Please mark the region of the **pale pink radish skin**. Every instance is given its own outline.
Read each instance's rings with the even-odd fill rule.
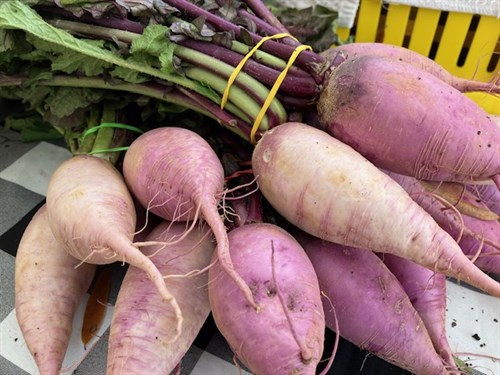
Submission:
[[[314,374],[323,351],[325,323],[318,281],[312,265],[304,251],[292,236],[276,225],[264,223],[254,223],[241,226],[229,232],[230,250],[235,267],[249,284],[257,302],[262,306],[259,312],[252,309],[218,262],[209,271],[209,298],[215,323],[235,354],[254,374]]]
[[[176,316],[171,307],[163,303],[155,287],[141,270],[131,266],[127,271],[120,288],[111,324],[108,348],[106,375],[133,374],[170,374],[181,360],[193,342],[208,316],[210,312],[207,286],[208,271],[195,276],[175,277],[166,280],[167,286],[179,303],[184,318],[183,333],[175,343],[167,343],[176,325]],[[143,249],[144,254],[149,256],[163,275],[184,275],[196,270],[202,270],[208,266],[215,248],[209,228],[205,226],[195,228],[180,242],[160,250],[160,246],[149,246]],[[186,229],[183,223],[171,223],[165,221],[156,226],[148,236],[147,241],[168,241],[174,236],[181,236]]]
[[[289,222],[312,235],[335,243],[382,252],[392,253],[414,261],[428,268],[466,282],[500,298],[500,284],[476,267],[463,253],[451,236],[439,227],[429,214],[416,203],[401,186],[377,168],[352,148],[322,131],[301,123],[286,123],[267,131],[256,145],[252,158],[252,167],[262,193],[272,206]]]
[[[95,265],[85,264],[75,267],[81,262],[69,255],[55,239],[49,226],[46,205],[43,205],[34,216],[25,230],[19,245],[15,265],[15,300],[16,316],[27,346],[35,361],[41,375],[59,375],[71,335],[74,316],[78,306],[91,283],[96,269]]]
[[[230,255],[226,229],[223,220],[219,214],[218,209],[224,190],[224,173],[223,166],[212,148],[201,136],[187,129],[176,127],[163,127],[151,130],[138,137],[130,146],[125,155],[123,166],[123,172],[125,180],[130,190],[143,206],[163,219],[170,221],[183,221],[203,219],[213,231],[217,244],[217,254],[223,267],[237,284],[249,302],[254,308],[258,308],[253,298],[251,291],[241,277],[234,269]]]
[[[323,301],[327,327],[335,331],[335,317],[338,321],[338,329],[340,335],[357,346],[370,352],[389,362],[414,373],[422,375],[448,374],[442,360],[436,352],[423,322],[411,303],[408,296],[396,278],[376,255],[372,251],[345,246],[322,240],[300,232],[296,237],[305,250],[315,269],[322,291],[327,297]]]
[[[54,235],[68,253],[82,261],[95,264],[110,264],[116,262],[126,262],[143,270],[155,285],[159,293],[177,312],[178,320],[177,333],[172,335],[172,341],[181,333],[182,315],[176,300],[172,296],[167,289],[162,275],[151,260],[141,252],[132,241],[136,227],[136,213],[133,200],[120,173],[109,161],[88,155],[77,155],[61,164],[51,177],[46,198],[50,226]]]
[[[440,273],[436,273],[409,260],[390,254],[381,254],[380,257],[389,270],[394,274],[408,295],[413,306],[421,318],[427,330],[436,351],[443,359],[446,365],[450,370],[456,368],[454,357],[446,335],[446,276]]]
[[[320,96],[317,106],[322,129],[355,149],[379,168],[425,180],[444,181],[484,181],[492,179],[498,182],[500,170],[500,129],[480,106],[457,90],[430,74],[405,63],[375,56],[362,56],[346,60],[333,70]]]
[[[384,57],[396,61],[408,63],[418,68],[431,74],[462,92],[488,92],[494,94],[500,93],[500,86],[487,82],[483,82],[471,79],[465,79],[452,74],[442,66],[426,56],[404,47],[400,46],[383,43],[369,42],[363,42],[359,43],[351,43],[335,47],[324,51],[320,54],[327,59],[335,61],[337,54],[340,54],[347,59],[354,58],[360,56],[375,56]]]
[[[500,274],[500,223],[496,214],[486,209],[481,210],[483,202],[473,202],[472,194],[467,190],[458,198],[476,204],[479,210],[470,210],[469,214],[465,211],[466,205],[462,205],[455,200],[446,202],[432,195],[432,186],[427,182],[418,180],[412,177],[387,172],[388,175],[408,192],[415,202],[431,215],[438,225],[457,241],[463,253],[473,260],[474,264],[483,271]],[[451,207],[457,207],[462,213],[451,209]],[[441,187],[447,184],[442,182]]]

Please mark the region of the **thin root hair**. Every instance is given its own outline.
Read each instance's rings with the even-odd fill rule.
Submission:
[[[139,234],[143,232],[147,227],[149,223],[149,212],[150,214],[149,204],[147,208],[146,207],[145,218],[145,222],[143,226],[138,230],[137,231],[132,233],[132,234],[134,237]]]
[[[459,229],[460,227],[460,233],[459,231],[458,238],[454,240],[458,243],[462,238],[464,231],[465,226],[462,215],[458,209],[446,199],[436,194],[432,193],[430,193],[431,196],[438,201],[453,211],[456,215],[458,219],[460,224]]]
[[[161,207],[170,201],[174,197],[171,197],[165,200],[164,202],[156,204],[153,205],[153,202],[160,193],[162,191],[158,190],[148,203],[146,208],[146,212],[148,212],[152,209],[154,208]]]
[[[259,185],[257,181],[258,176],[253,178],[250,182],[235,187],[231,189],[226,189],[220,193],[221,197],[217,197],[220,198],[225,197],[225,200],[235,200],[244,198],[250,195],[259,190]],[[254,189],[242,195],[238,196],[231,197],[227,197],[227,194],[252,185],[255,181],[256,186]]]
[[[92,257],[94,254],[99,253],[106,251],[111,250],[111,249],[107,247],[102,247],[104,248],[95,249],[93,250],[77,264],[74,268],[75,270],[83,264],[86,263],[88,259]]]
[[[473,263],[477,260],[480,255],[483,248],[484,242],[484,238],[485,237],[481,238],[481,241],[479,245],[478,249],[472,258],[470,258],[471,262]]]
[[[434,272],[429,278],[426,283],[426,285],[424,289],[424,293],[425,292],[429,290],[434,288],[435,283],[435,279],[436,273]]]
[[[474,193],[476,196],[478,198],[484,203],[488,205],[489,204],[495,204],[499,203],[499,202],[493,199],[483,199],[485,198],[480,195],[482,195],[477,186],[477,184],[469,184],[469,186],[472,186],[474,191]]]
[[[253,174],[253,170],[251,168],[249,169],[243,170],[239,170],[224,178],[225,181],[228,181],[235,178],[239,177],[243,175],[249,174]],[[241,163],[240,164],[241,166]]]
[[[205,285],[208,289],[211,285],[211,284],[215,283],[226,274],[223,269],[220,269],[217,275],[212,276],[207,282],[207,284]],[[214,261],[215,262],[212,262],[211,266],[214,266],[218,261],[219,263],[219,259],[216,257]]]
[[[191,212],[192,208],[192,207],[182,212],[181,210],[182,206],[186,205],[191,201],[189,200],[182,202],[180,202],[181,197],[179,197],[179,201],[176,206],[176,208],[173,215],[172,221],[176,222],[177,221],[181,221],[181,217],[186,215],[189,216],[188,214]]]
[[[457,357],[461,356],[476,357],[481,358],[490,359],[493,361],[500,361],[500,357],[496,357],[492,355],[483,354],[479,353],[465,352],[456,352],[453,354]],[[492,370],[483,366],[468,366],[468,368],[472,368],[484,370],[488,371],[491,375],[495,375]],[[466,360],[462,360],[465,362],[470,362],[474,361],[473,357]]]
[[[326,298],[329,303],[333,313],[334,318],[335,330],[335,339],[333,349],[326,366],[320,374],[321,375],[326,375],[331,367],[332,365],[338,349],[340,335],[339,324],[335,308],[330,298],[322,291],[321,290],[321,295],[325,298]]]
[[[174,245],[179,243],[185,239],[194,228],[197,223],[197,220],[199,216],[199,213],[201,209],[201,203],[200,203],[197,208],[194,219],[193,220],[188,228],[183,232],[181,236],[174,240],[169,242],[165,242],[163,246],[160,247],[155,251],[147,256],[151,258],[157,254],[166,247]]]
[[[232,358],[234,366],[238,369],[238,371],[239,375],[242,375],[242,368],[238,361],[237,355],[234,353],[233,352],[233,356]]]
[[[222,210],[222,215],[223,219],[233,224],[234,220],[233,218],[240,219],[242,219],[240,217],[231,206],[225,204],[225,202],[224,197],[218,205],[218,209]]]
[[[187,255],[192,251],[193,251],[205,240],[208,235],[212,233],[211,229],[209,228],[192,247],[185,252],[181,254],[179,254],[169,259],[164,264],[165,266],[169,264],[173,261]],[[169,276],[164,276],[164,280],[165,279],[169,278]],[[186,276],[184,275],[179,275],[182,276]]]
[[[163,277],[165,280],[171,278],[181,278],[185,277],[189,278],[190,277],[194,277],[203,274],[204,272],[208,272],[209,269],[215,265],[216,261],[215,260],[212,262],[207,266],[200,270],[201,269],[196,269],[192,270],[185,274],[174,274],[168,275]]]

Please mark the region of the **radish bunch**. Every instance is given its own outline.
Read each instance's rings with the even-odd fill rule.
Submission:
[[[496,119],[462,94],[473,90],[499,94],[499,85],[456,78],[434,62],[404,49],[374,44],[345,45],[321,54],[305,50],[298,54],[300,43],[290,38],[265,41],[255,58],[247,61],[236,78],[232,74],[252,45],[284,28],[258,0],[234,9],[237,19],[249,19],[255,30],[245,30],[218,13],[184,0],[167,0],[145,5],[131,18],[125,2],[112,2],[114,11],[100,9],[108,17],[90,18],[101,26],[92,31],[74,8],[60,9],[48,5],[36,10],[18,1],[0,5],[1,14],[24,14],[20,17],[0,16],[0,30],[24,32],[32,49],[41,48],[34,34],[52,48],[49,54],[19,54],[20,67],[29,55],[40,70],[49,65],[55,70],[35,88],[96,89],[102,97],[89,96],[89,107],[102,100],[109,110],[109,91],[126,92],[142,104],[151,98],[198,112],[196,131],[189,126],[156,124],[134,139],[128,139],[123,157],[105,158],[102,152],[77,152],[51,176],[46,202],[25,231],[16,262],[16,307],[20,326],[41,373],[50,375],[60,371],[76,306],[90,284],[96,266],[118,262],[128,265],[112,320],[106,375],[175,370],[210,313],[240,363],[257,374],[315,374],[324,354],[325,328],[392,363],[420,375],[458,373],[444,330],[445,277],[451,277],[500,298],[500,283],[487,273],[499,273],[498,195],[500,183],[500,129]],[[94,68],[62,65],[60,52],[66,49],[95,63]],[[0,74],[6,85],[30,86],[24,69],[14,75]],[[206,127],[218,122],[229,130],[214,141]],[[49,120],[57,117],[52,95],[46,95]],[[37,305],[40,296],[49,296],[45,303],[58,318],[47,319],[48,310]],[[281,77],[283,81],[275,97],[271,86]],[[30,93],[19,89],[19,98],[29,102]],[[56,120],[59,125],[74,117],[66,115]],[[290,56],[297,57],[293,66],[287,66]],[[57,336],[49,345],[44,337]]]

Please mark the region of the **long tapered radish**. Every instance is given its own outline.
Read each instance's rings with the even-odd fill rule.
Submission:
[[[306,252],[314,267],[321,289],[330,298],[323,300],[326,324],[330,329],[335,330],[335,321],[338,321],[338,334],[359,347],[365,349],[389,362],[414,373],[422,375],[448,374],[440,356],[436,353],[427,330],[405,291],[394,275],[372,251],[345,246],[319,239],[301,232],[295,232],[295,236]]]
[[[206,226],[194,228],[183,240],[160,251],[150,258],[165,276],[180,276],[165,280],[169,289],[179,302],[184,316],[183,333],[175,343],[167,343],[175,324],[175,313],[169,306],[163,303],[153,284],[145,276],[144,272],[135,267],[129,267],[120,288],[110,328],[106,374],[170,374],[188,350],[193,342],[210,312],[207,284],[209,272],[203,272],[197,275],[188,274],[205,268],[209,265],[215,246]],[[146,238],[152,241],[168,241],[173,237],[181,236],[186,229],[183,223],[172,223],[164,221],[156,226]],[[155,254],[161,245],[143,248],[144,254],[149,255]]]
[[[15,268],[15,300],[16,316],[26,344],[36,363],[40,374],[45,375],[59,374],[71,336],[74,316],[80,302],[90,285],[96,269],[96,265],[88,264],[77,265],[81,262],[68,254],[57,241],[53,235],[50,228],[47,215],[47,208],[44,204],[34,216],[26,228],[20,241],[16,257]]]
[[[222,266],[243,292],[248,302],[255,308],[257,307],[249,287],[235,270],[231,260],[226,230],[223,220],[218,211],[218,206],[222,198],[224,187],[224,171],[221,163],[213,149],[201,136],[190,130],[177,127],[162,127],[148,131],[137,138],[130,146],[125,155],[123,166],[123,174],[128,187],[141,204],[152,212],[166,220],[173,221],[195,221],[202,218],[208,224],[213,231],[217,244],[217,253]]]
[[[483,271],[500,274],[500,223],[496,214],[491,211],[481,200],[475,201],[472,193],[461,186],[462,191],[457,192],[453,195],[447,193],[444,188],[449,188],[449,183],[434,184],[427,181],[421,181],[412,177],[386,172],[390,177],[406,190],[415,202],[431,215],[438,225],[456,240],[463,253],[473,260],[474,264]],[[456,210],[450,208],[455,206]]]
[[[82,261],[95,264],[108,264],[116,262],[125,262],[144,270],[155,285],[166,302],[172,304],[178,320],[177,331],[172,340],[180,335],[182,328],[182,315],[177,302],[167,289],[162,275],[150,259],[141,252],[132,242],[136,225],[136,213],[133,200],[120,173],[109,161],[88,155],[77,155],[61,164],[50,179],[47,195],[48,214],[50,226],[56,238],[70,254]]]
[[[442,274],[433,272],[409,260],[390,254],[380,254],[380,258],[401,284],[404,290],[408,295],[413,306],[420,316],[428,332],[435,349],[450,369],[456,368],[452,350],[448,341],[446,333],[446,276]]]
[[[320,130],[301,123],[285,123],[266,132],[256,146],[252,158],[252,168],[257,177],[261,192],[274,208],[291,223],[316,237],[345,245],[395,254],[414,261],[426,267],[467,282],[495,296],[500,296],[500,284],[476,267],[463,253],[452,237],[438,226],[431,216],[415,203],[404,189],[352,148]]]

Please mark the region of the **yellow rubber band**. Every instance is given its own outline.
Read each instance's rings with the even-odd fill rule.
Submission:
[[[305,50],[312,50],[312,47],[307,45],[300,45],[294,50],[289,59],[285,67],[276,80],[271,89],[268,95],[255,120],[251,130],[250,139],[251,143],[255,145],[255,135],[264,116],[267,110],[275,96],[280,86],[284,80],[288,71],[300,53]]]
[[[223,95],[220,105],[220,108],[223,109],[228,99],[231,87],[233,84],[238,74],[239,74],[247,60],[254,54],[265,41],[272,39],[278,39],[286,37],[289,37],[297,41],[297,39],[291,35],[286,33],[281,33],[270,36],[267,36],[262,38],[244,57],[235,68],[231,74],[229,78],[225,89]]]

